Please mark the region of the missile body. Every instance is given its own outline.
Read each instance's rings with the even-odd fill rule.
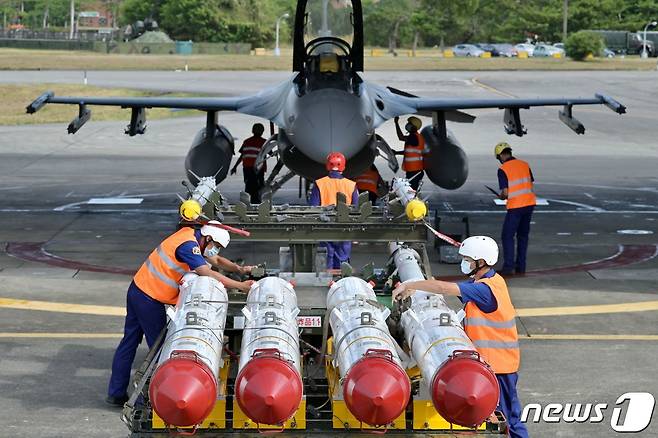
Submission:
[[[405,212],[409,220],[413,222],[421,220],[427,215],[428,211],[426,203],[417,197],[417,193],[411,186],[408,179],[403,178],[394,178],[391,189],[394,194],[396,199],[405,207]]]
[[[217,185],[216,181],[214,177],[201,177],[198,181],[198,183],[188,199],[182,202],[179,208],[179,212],[182,218],[189,221],[197,220],[201,214],[203,208],[215,191],[216,193]]]
[[[401,324],[412,355],[418,366],[437,412],[449,422],[468,427],[478,426],[489,417],[498,404],[499,388],[495,374],[480,358],[474,346],[461,326],[455,313],[448,307],[443,296],[418,290],[412,297],[411,307],[401,315]],[[419,256],[414,250],[391,243],[390,249],[401,282],[426,280],[418,262]]]
[[[277,277],[267,277],[254,284],[248,295],[247,304],[243,309],[245,321],[238,374],[235,385],[235,396],[242,411],[252,420],[257,423],[271,425],[281,424],[294,415],[301,403],[303,392],[300,368],[299,337],[297,318],[299,311],[295,292],[291,284]]]
[[[228,305],[228,298],[226,290],[222,284],[212,278],[189,273],[184,276],[181,282],[179,298],[174,316],[169,326],[158,364],[150,383],[149,390],[150,399],[154,410],[167,425],[180,427],[191,426],[201,423],[211,412],[216,402],[219,370],[223,365],[222,355],[224,330]]]
[[[400,415],[408,404],[410,393],[410,381],[403,367],[397,351],[397,344],[390,334],[385,321],[391,311],[378,303],[371,285],[359,278],[349,277],[340,280],[332,285],[327,295],[327,308],[330,312],[330,322],[333,333],[333,364],[339,371],[343,385],[342,397],[351,413],[360,421],[369,425],[378,426],[390,423]]]

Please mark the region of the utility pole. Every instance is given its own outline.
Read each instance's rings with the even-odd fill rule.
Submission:
[[[70,0],[70,30],[69,39],[73,39],[74,35],[75,21],[75,0]]]
[[[562,40],[563,44],[566,41],[568,32],[568,12],[569,0],[564,0],[563,9],[563,33]]]

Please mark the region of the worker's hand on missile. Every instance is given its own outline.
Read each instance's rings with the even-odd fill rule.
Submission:
[[[248,280],[246,281],[238,283],[240,284],[239,290],[245,293],[248,293],[251,288],[251,286],[256,282],[253,280]]]
[[[397,125],[399,122],[399,118],[400,120],[399,116],[395,116],[397,117],[394,117],[394,121]]]
[[[255,266],[248,265],[246,266],[240,266],[239,269],[239,273],[242,275],[246,274],[250,274],[255,267]]]
[[[235,175],[237,171],[238,170],[234,167],[235,168],[231,169],[230,175]]]
[[[393,300],[403,300],[412,295],[416,292],[416,290],[411,288],[409,288],[407,284],[401,283],[393,290],[392,297]]]

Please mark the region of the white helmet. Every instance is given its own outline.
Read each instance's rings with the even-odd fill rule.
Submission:
[[[208,236],[212,238],[212,240],[220,245],[226,249],[230,241],[230,236],[229,232],[224,229],[212,225],[221,225],[221,223],[217,221],[209,221],[208,224],[203,226],[200,231],[203,236]]]
[[[492,266],[497,263],[499,251],[498,246],[495,240],[487,236],[473,236],[466,239],[462,242],[458,251],[460,255],[469,257],[476,261],[479,260],[484,260],[488,266]]]

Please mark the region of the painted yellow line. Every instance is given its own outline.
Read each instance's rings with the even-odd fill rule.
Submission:
[[[26,332],[15,333],[9,332],[0,332],[0,338],[32,338],[55,339],[109,339],[122,338],[122,333],[48,333]]]
[[[516,98],[517,96],[508,93],[491,86],[483,83],[479,81],[479,78],[472,78],[472,83],[484,89],[499,95],[509,98]]]
[[[560,316],[619,313],[650,311],[658,310],[658,301],[646,301],[626,303],[596,305],[555,307],[517,308],[517,316],[522,317]],[[125,308],[117,306],[86,305],[80,304],[6,298],[0,298],[0,308],[6,308],[22,310],[29,310],[109,316],[125,316]]]
[[[111,316],[125,316],[125,307],[110,306],[88,305],[42,301],[14,299],[10,298],[0,298],[0,308],[7,308],[23,310],[33,310],[55,312],[83,314]]]
[[[521,337],[522,340],[587,340],[610,341],[658,341],[658,335],[607,335],[603,334],[599,335],[595,334],[539,334],[535,335],[525,336]]]
[[[517,315],[521,317],[556,316],[599,314],[636,312],[658,310],[658,301],[646,301],[644,302],[638,302],[614,304],[579,306],[555,307],[533,308],[527,308],[517,309]]]

